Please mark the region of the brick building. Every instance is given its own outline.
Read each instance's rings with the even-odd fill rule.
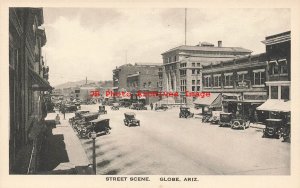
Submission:
[[[131,92],[133,95],[131,99],[136,100],[140,99],[147,104],[155,102],[160,98],[156,97],[146,97],[138,98],[135,94],[139,91],[147,92],[152,91],[157,91],[161,90],[162,77],[161,66],[160,64],[150,63],[135,63],[134,65],[130,64],[126,64],[119,67],[113,70],[113,88],[114,92],[120,92],[124,91]]]
[[[209,65],[203,66],[202,74],[203,92],[209,92],[222,95],[222,100],[220,100],[222,111],[235,113],[237,111],[249,117],[253,121],[255,110],[256,112],[257,107],[261,108],[261,111],[257,111],[258,119],[259,121],[263,121],[270,115],[264,112],[271,106],[276,108],[280,108],[273,102],[266,99],[290,100],[290,32],[286,32],[266,37],[265,41],[262,42],[266,44],[266,53],[259,54],[242,57],[233,60],[218,62],[220,63],[212,63]],[[205,103],[205,98],[194,101],[198,104]],[[219,95],[212,95],[216,98]],[[263,103],[265,106],[260,107]]]
[[[11,174],[20,174],[33,173],[38,170],[40,152],[44,136],[44,131],[46,130],[46,126],[44,122],[47,112],[45,101],[46,97],[52,89],[48,81],[48,77],[49,68],[45,65],[42,54],[42,48],[46,43],[46,36],[45,31],[42,25],[44,21],[42,8],[9,8],[9,78],[10,116],[9,157],[9,170]]]
[[[186,91],[198,92],[202,91],[202,80],[201,82],[202,74],[202,66],[209,64],[212,62],[218,62],[233,59],[237,57],[242,56],[248,55],[252,53],[252,51],[239,47],[222,47],[222,41],[218,41],[218,46],[214,46],[213,44],[205,42],[199,44],[195,46],[190,46],[184,45],[174,48],[162,53],[163,61],[163,91],[174,92],[176,91],[180,93],[180,97],[175,98],[175,102],[186,103],[189,105],[193,103],[193,98],[184,96]]]

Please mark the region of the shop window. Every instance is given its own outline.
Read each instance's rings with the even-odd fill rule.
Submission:
[[[291,99],[289,98],[290,92],[290,87],[288,86],[281,86],[281,99],[287,100]]]
[[[271,99],[278,99],[278,86],[271,86]]]

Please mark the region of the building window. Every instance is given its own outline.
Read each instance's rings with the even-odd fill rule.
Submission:
[[[185,76],[186,74],[186,70],[180,70],[180,76]]]
[[[225,74],[224,76],[225,82],[225,86],[233,86],[232,73],[230,74]]]
[[[182,67],[186,67],[186,63],[181,63],[180,65],[181,69]]]
[[[200,63],[197,63],[197,67],[200,67]]]
[[[192,75],[196,74],[195,73],[195,69],[192,69]]]
[[[195,91],[195,86],[192,86],[192,91]]]
[[[278,86],[270,86],[271,88],[271,99],[278,99]]]
[[[186,90],[186,80],[180,80],[180,85],[181,83],[180,88],[181,93],[182,92],[185,92]]]
[[[148,82],[148,87],[151,87],[151,82]]]
[[[192,63],[192,67],[195,67],[195,63]]]
[[[206,76],[204,79],[204,87],[211,87],[211,77],[210,76]]]
[[[263,85],[265,81],[265,71],[264,69],[260,69],[258,70],[254,70],[253,73],[253,85]]]
[[[290,91],[290,87],[288,86],[281,86],[281,99],[285,100],[289,100],[290,98],[289,99]]]
[[[240,82],[244,81],[246,79],[248,72],[249,71],[239,71],[241,72],[237,72],[237,81]]]
[[[197,80],[197,85],[200,85],[200,80]]]
[[[214,85],[213,83],[214,87],[221,87],[221,76],[219,75],[215,75],[213,76],[214,78]]]
[[[200,91],[200,86],[197,86],[197,91]]]
[[[197,69],[197,74],[200,74],[200,69]]]
[[[195,80],[192,80],[192,85],[195,85]]]
[[[144,83],[143,86],[143,88],[146,88],[146,85],[148,84]]]

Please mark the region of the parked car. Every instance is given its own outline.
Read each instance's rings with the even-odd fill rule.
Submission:
[[[155,110],[161,110],[165,111],[169,108],[168,107],[166,104],[162,104],[162,105],[155,107]]]
[[[190,108],[188,107],[180,107],[179,119],[180,118],[192,118],[194,115],[195,114],[190,112]]]
[[[236,116],[232,119],[231,128],[234,129],[242,129],[246,130],[245,129],[250,127],[250,120],[244,116]]]
[[[124,112],[125,119],[123,120],[126,127],[127,126],[132,126],[130,125],[140,126],[140,120],[139,120],[134,117],[137,115],[133,112],[126,112],[125,114]]]
[[[98,112],[100,113],[98,114],[107,114],[107,110],[105,110],[105,106],[104,105],[100,105],[99,108]]]
[[[86,126],[82,128],[79,134],[80,134],[81,138],[87,138],[85,137],[91,138],[92,136],[92,132],[99,133],[110,134],[111,127],[109,125],[109,120],[111,119],[97,119],[89,121],[89,125]]]
[[[266,127],[263,131],[263,137],[269,137],[278,138],[278,139],[280,138],[282,133],[281,131],[283,126],[282,123],[282,119],[266,119]]]
[[[111,110],[119,110],[119,103],[113,103],[112,107],[111,105]]]
[[[220,127],[231,127],[233,116],[233,114],[231,113],[227,113],[224,112],[220,113],[220,119],[219,123]]]
[[[212,117],[210,118],[210,122],[216,124],[218,124],[220,120],[220,113],[221,115],[222,111],[212,111]]]

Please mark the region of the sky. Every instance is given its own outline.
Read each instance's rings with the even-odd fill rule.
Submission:
[[[43,53],[46,63],[50,67],[49,76],[50,85],[54,86],[71,81],[77,81],[86,79],[98,81],[103,80],[112,80],[112,70],[117,66],[127,63],[162,63],[162,53],[170,49],[184,44],[184,9],[170,8],[172,9],[148,9],[144,8],[136,9],[83,8],[44,8],[44,25],[46,32],[47,42],[43,49]],[[265,46],[261,42],[267,36],[291,30],[290,21],[290,9],[187,9],[187,45],[196,45],[200,42],[209,42],[217,45],[217,40],[222,40],[224,47],[243,47],[253,51],[253,54],[265,52]]]

